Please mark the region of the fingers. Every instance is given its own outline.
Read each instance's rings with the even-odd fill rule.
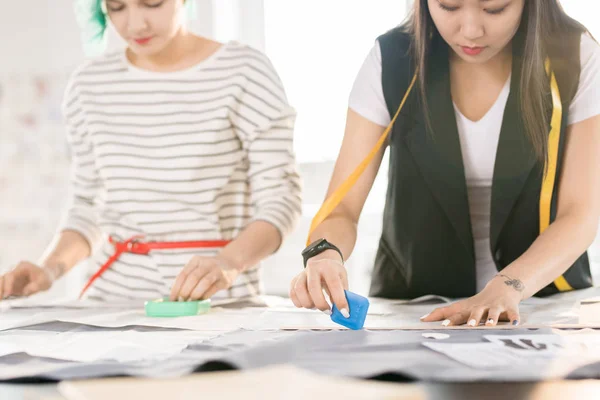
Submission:
[[[496,306],[494,306],[488,310],[488,313],[486,322],[486,326],[494,326],[496,325],[503,310],[500,308]]]
[[[200,262],[198,257],[193,257],[183,269],[179,274],[172,288],[170,296],[170,301],[177,301],[180,296],[180,293],[182,288],[186,282],[188,277],[196,268]],[[197,280],[190,289],[190,293],[194,286],[195,287],[198,282]]]
[[[40,268],[37,268],[30,272],[28,282],[21,282],[22,288],[21,292],[25,296],[29,296],[42,291],[48,290],[51,286],[53,282],[52,277],[49,276],[47,272]]]
[[[3,283],[3,299],[7,298],[15,294],[14,286],[15,280],[15,271],[10,272],[4,276]]]
[[[518,309],[511,309],[505,312],[503,307],[498,306],[494,306],[488,309],[482,306],[474,307],[464,310],[457,309],[452,306],[435,309],[429,314],[420,319],[424,322],[431,322],[443,320],[442,326],[454,326],[466,324],[471,327],[476,327],[480,325],[484,316],[488,312],[485,321],[485,326],[495,326],[504,314],[513,325],[518,325],[520,320]]]
[[[200,299],[209,299],[219,291],[227,288],[223,281],[218,281],[218,282],[212,285],[204,294]]]
[[[178,298],[182,298],[185,302],[189,299],[192,293],[202,280],[209,274],[209,270],[203,265],[199,265],[189,274],[183,284],[179,293]],[[213,277],[208,277],[209,283],[205,282],[201,287],[205,290],[216,281]]]
[[[449,326],[458,326],[462,325],[466,323],[470,313],[468,310],[466,310],[453,314],[448,317],[442,322],[442,326],[446,327]]]
[[[25,286],[22,292],[23,296],[29,296],[43,290],[37,282],[31,282]]]
[[[36,265],[28,262],[21,262],[17,267],[0,278],[0,299],[4,299],[13,296],[28,296],[41,291],[49,289],[52,283],[47,274],[43,269]]]
[[[211,295],[215,293],[220,289],[224,288],[224,283],[219,279],[221,275],[219,271],[215,270],[205,274],[199,281],[188,296],[185,296],[186,292],[186,285],[184,284],[181,295],[184,299],[192,300],[205,299],[210,297],[208,291],[214,289],[214,291]]]
[[[467,325],[471,327],[476,327],[480,325],[482,319],[485,312],[486,312],[486,308],[482,307],[477,307],[473,309],[472,308],[470,315],[468,319]]]
[[[342,279],[343,288],[346,290],[349,290],[349,286],[347,274],[345,269],[344,268],[343,273],[340,274]]]
[[[331,300],[336,306],[340,312],[345,318],[349,318],[350,312],[345,293],[343,281],[339,274],[336,270],[330,269],[324,273],[323,277],[327,286],[328,290]]]
[[[453,314],[453,311],[452,306],[446,306],[448,307],[443,307],[434,309],[432,312],[421,317],[421,321],[426,322],[430,322],[441,321],[446,319]]]
[[[506,314],[508,319],[513,326],[518,326],[520,322],[520,316],[518,308],[514,308],[514,309],[511,308],[506,311]]]
[[[298,300],[301,306],[308,309],[313,309],[315,306],[309,293],[307,285],[307,281],[306,274],[301,274],[298,278],[295,283],[294,289]]]
[[[295,306],[295,307],[300,308],[302,308],[302,305],[298,298],[296,294],[295,288],[296,282],[301,274],[292,279],[290,286],[289,294],[290,298]]]
[[[323,292],[321,272],[320,268],[312,268],[307,271],[307,286],[309,294],[316,308],[330,316],[331,314],[330,307],[325,298]]]

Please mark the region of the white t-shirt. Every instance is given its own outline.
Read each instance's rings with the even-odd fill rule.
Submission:
[[[491,188],[497,147],[499,139],[504,111],[510,90],[510,76],[497,100],[483,118],[475,122],[468,119],[454,106],[465,171],[476,261],[477,289],[481,290],[497,272],[491,253],[489,236],[491,207]],[[349,107],[365,118],[381,126],[387,126],[392,120],[387,108],[383,92],[382,81],[381,49],[377,41],[360,69],[349,98]],[[581,44],[581,74],[578,88],[569,108],[569,126],[600,114],[600,45],[587,35],[582,35]]]

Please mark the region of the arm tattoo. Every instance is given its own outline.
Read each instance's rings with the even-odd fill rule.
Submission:
[[[525,286],[522,281],[518,279],[514,279],[509,277],[509,276],[502,274],[498,274],[498,276],[505,278],[505,279],[504,283],[508,286],[512,286],[515,290],[519,292],[523,292],[525,288]]]

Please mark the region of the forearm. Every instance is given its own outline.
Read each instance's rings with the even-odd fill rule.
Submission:
[[[590,223],[590,219],[585,213],[566,215],[552,223],[544,233],[540,235],[537,239],[525,253],[502,271],[502,274],[521,281],[525,286],[523,293],[524,299],[532,296],[564,273],[573,263],[579,257],[588,249],[595,237],[597,227]]]
[[[275,252],[280,246],[282,242],[282,238],[280,232],[273,224],[261,220],[257,220],[247,225],[245,229],[232,241],[222,249],[221,256],[233,263],[237,269],[243,271],[257,264],[265,258]]]
[[[346,260],[350,257],[354,249],[357,237],[357,224],[354,220],[343,213],[339,212],[334,212],[317,227],[310,237],[310,242],[323,238],[338,247]]]
[[[78,232],[71,230],[64,230],[55,240],[56,244],[51,247],[47,255],[43,256],[41,261],[40,266],[48,270],[56,280],[70,270],[81,261],[90,256],[91,248],[87,240]]]

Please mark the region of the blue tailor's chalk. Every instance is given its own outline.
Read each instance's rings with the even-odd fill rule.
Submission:
[[[369,302],[367,298],[361,296],[349,291],[345,290],[345,294],[349,307],[350,318],[344,318],[334,303],[332,310],[331,320],[352,330],[358,330],[363,328],[369,306]]]

